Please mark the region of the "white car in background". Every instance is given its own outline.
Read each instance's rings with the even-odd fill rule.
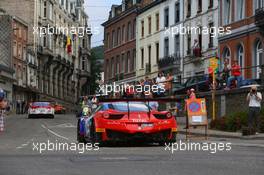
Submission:
[[[47,117],[45,116],[49,117],[54,118],[55,112],[55,110],[53,106],[50,102],[33,102],[31,103],[30,103],[28,111],[28,118],[39,117]]]

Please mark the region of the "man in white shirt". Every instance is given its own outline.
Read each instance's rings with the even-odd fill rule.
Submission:
[[[260,127],[260,116],[259,116],[261,108],[262,94],[259,92],[257,92],[257,87],[252,85],[250,93],[249,92],[247,96],[247,100],[249,103],[249,110],[248,121],[248,125],[251,131],[254,127],[253,128],[255,122],[257,126],[256,130],[256,134],[258,134]]]

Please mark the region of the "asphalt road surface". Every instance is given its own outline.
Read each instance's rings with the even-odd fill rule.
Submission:
[[[111,145],[99,148],[87,146],[85,152],[83,147],[76,144],[76,118],[72,115],[58,115],[53,119],[28,119],[23,115],[17,116],[9,116],[5,118],[5,131],[0,134],[0,175],[117,175],[121,174],[130,175],[172,175],[177,174],[184,175],[205,174],[224,175],[230,174],[235,175],[244,175],[263,174],[264,170],[264,140],[250,140],[228,139],[210,138],[208,142],[201,142],[197,139],[187,142],[183,140],[183,136],[179,135],[177,145],[175,144],[172,152],[172,145],[163,146],[159,146],[155,144],[143,145],[136,143],[132,145]],[[213,153],[212,149],[204,150],[179,150],[180,143],[187,145],[191,143],[197,143],[201,145],[211,145],[220,144],[225,145],[230,144],[231,150],[224,149]],[[56,144],[67,144],[64,150],[55,149]],[[49,151],[47,147],[48,143],[54,144]]]

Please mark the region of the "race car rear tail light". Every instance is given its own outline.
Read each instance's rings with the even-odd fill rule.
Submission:
[[[173,115],[169,112],[166,114],[167,118],[171,118],[172,116]]]
[[[166,114],[154,114],[155,118],[160,119],[167,119],[167,118]]]
[[[116,120],[120,119],[125,115],[121,114],[113,114],[109,115],[109,118],[108,119]]]
[[[109,113],[103,113],[103,117],[107,119],[109,118]]]
[[[166,113],[168,114],[154,114],[155,118],[160,119],[168,119],[172,117],[172,114],[170,113]]]

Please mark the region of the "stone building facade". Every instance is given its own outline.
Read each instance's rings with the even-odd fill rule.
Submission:
[[[51,34],[41,35],[35,32],[35,28],[45,27],[46,29],[49,27],[63,27],[64,31],[70,31],[71,27],[79,28],[77,27],[84,27],[88,28],[88,17],[84,11],[84,0],[39,0],[35,1],[15,0],[11,2],[8,0],[1,0],[0,4],[6,11],[12,15],[18,16],[28,24],[28,43],[27,47],[28,55],[28,60],[30,68],[28,70],[28,80],[29,86],[36,90],[36,99],[56,101],[60,103],[64,103],[69,106],[77,100],[80,95],[86,95],[89,93],[89,89],[88,85],[90,73],[90,42],[91,33],[87,33],[85,32],[83,36],[70,34],[62,31]]]

